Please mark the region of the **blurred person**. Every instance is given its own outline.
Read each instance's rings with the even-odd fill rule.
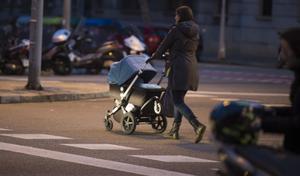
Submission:
[[[264,132],[280,133],[284,133],[284,143],[283,145],[286,150],[295,153],[300,154],[300,27],[296,28],[290,28],[284,31],[279,33],[280,39],[280,53],[281,65],[286,68],[292,71],[295,76],[290,88],[290,97],[291,107],[274,107],[275,112],[273,116],[267,117],[261,117],[261,127]]]
[[[169,55],[170,63],[170,70],[168,78],[168,86],[171,90],[174,104],[174,121],[171,129],[168,135],[175,139],[179,139],[179,130],[182,120],[182,116],[184,116],[192,126],[196,134],[195,143],[198,143],[202,138],[206,128],[206,126],[198,121],[197,118],[191,110],[184,101],[185,96],[188,90],[196,91],[198,87],[198,66],[196,56],[196,51],[198,47],[199,37],[199,26],[194,22],[193,17],[193,13],[190,7],[186,6],[181,6],[176,9],[176,13],[175,18],[176,23],[169,31],[167,35],[162,42],[156,51],[152,56],[147,62],[150,62],[150,60],[161,58],[164,53],[169,50],[170,56]]]

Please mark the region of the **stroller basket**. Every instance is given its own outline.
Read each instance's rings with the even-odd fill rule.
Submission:
[[[133,87],[129,94],[128,95],[128,102],[136,106],[140,107],[150,98],[155,96],[160,97],[162,91],[165,91],[165,89],[155,84],[150,84],[142,83],[144,84],[139,84]],[[120,88],[122,87],[115,84],[110,84],[109,88],[111,97],[115,98],[116,99],[120,99],[120,94],[121,93]],[[128,87],[124,86],[124,90],[125,89]]]

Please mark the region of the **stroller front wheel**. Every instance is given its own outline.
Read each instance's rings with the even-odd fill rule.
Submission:
[[[121,124],[122,132],[123,130],[124,134],[130,135],[131,134],[135,131],[136,127],[136,120],[132,113],[129,112],[127,113],[122,117]]]
[[[165,116],[161,115],[157,115],[157,117],[156,115],[152,122],[152,124],[151,124],[153,129],[157,131],[155,132],[162,133],[166,130],[167,126],[167,120]]]
[[[111,131],[113,127],[113,123],[112,120],[105,118],[104,120],[104,124],[107,131]]]

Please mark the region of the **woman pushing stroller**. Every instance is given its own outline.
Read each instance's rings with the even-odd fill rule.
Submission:
[[[162,54],[169,50],[170,54],[170,65],[171,69],[168,78],[168,88],[170,88],[172,92],[173,99],[174,105],[174,121],[171,129],[168,135],[175,139],[179,139],[179,130],[183,116],[187,119],[194,129],[196,134],[195,143],[200,142],[202,138],[206,128],[206,126],[199,122],[194,114],[189,107],[185,104],[184,99],[186,94],[188,90],[196,91],[198,86],[198,78],[196,52],[198,46],[199,36],[199,28],[197,24],[193,21],[193,13],[190,7],[186,6],[181,6],[176,9],[176,14],[175,18],[176,24],[170,30],[165,38],[162,42],[159,47],[149,60],[147,60],[147,63],[156,58],[161,58]]]

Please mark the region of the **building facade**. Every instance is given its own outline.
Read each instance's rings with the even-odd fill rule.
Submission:
[[[254,57],[264,60],[275,59],[279,42],[277,33],[285,28],[300,25],[300,0],[226,0],[226,29],[225,34],[226,42],[226,56],[244,59],[250,59]],[[202,29],[204,42],[204,57],[216,57],[219,45],[220,18],[221,6],[222,0],[72,0],[72,17],[78,17],[82,16],[96,18],[110,18],[119,20],[125,23],[131,23],[141,25],[146,24],[150,24],[154,26],[160,26],[169,27],[174,21],[174,10],[180,5],[189,5],[194,11],[196,20],[200,25]],[[0,9],[0,16],[5,19],[5,15],[12,14],[13,16],[30,14],[30,0],[3,0]],[[45,4],[45,16],[62,16],[63,0],[44,0]]]
[[[261,58],[262,61],[275,60],[277,56],[277,52],[279,43],[278,36],[278,32],[286,28],[300,25],[300,0],[226,0],[226,30],[225,35],[226,43],[226,57],[232,57],[247,60],[254,58]],[[204,57],[217,57],[219,42],[220,20],[221,4],[222,0],[181,0],[176,1],[172,0],[148,0],[149,15],[151,24],[156,25],[163,25],[168,26],[174,22],[174,9],[180,5],[189,5],[194,10],[196,21],[202,26],[204,42]],[[114,16],[125,21],[129,21],[133,22],[142,23],[144,18],[140,15],[139,6],[140,0],[129,0],[125,1],[117,0],[107,1],[103,0],[101,1],[91,1],[91,10],[89,15],[93,16],[110,17]]]

